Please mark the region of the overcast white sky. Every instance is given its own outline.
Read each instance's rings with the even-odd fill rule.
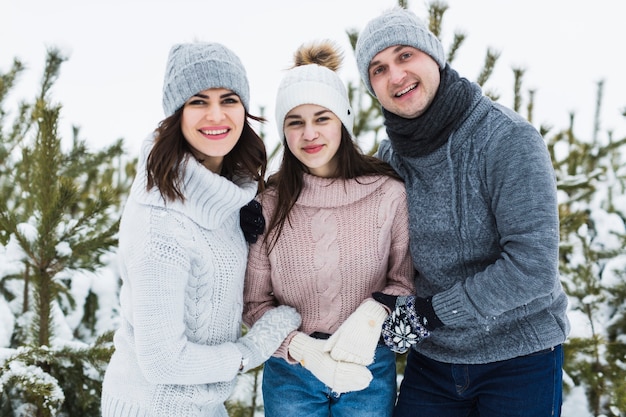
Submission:
[[[201,40],[222,42],[239,54],[247,69],[251,86],[251,110],[258,115],[260,106],[265,107],[269,121],[264,128],[270,142],[276,140],[273,108],[277,85],[295,50],[301,43],[320,38],[335,39],[344,49],[346,58],[340,75],[346,81],[359,81],[355,63],[346,34],[347,29],[360,28],[382,11],[397,4],[396,0],[176,0],[113,0],[96,2],[91,0],[0,0],[2,13],[0,29],[0,71],[6,72],[16,56],[28,66],[12,99],[30,99],[38,89],[47,47],[58,46],[69,59],[63,65],[60,77],[53,90],[53,98],[63,105],[61,134],[69,140],[72,125],[81,126],[81,136],[96,147],[124,137],[130,155],[137,153],[141,140],[162,120],[161,95],[164,66],[169,49],[173,43]],[[591,137],[597,81],[606,80],[601,118],[603,129],[612,129],[622,138],[626,131],[626,120],[618,114],[626,107],[626,64],[622,49],[626,39],[625,2],[612,0],[446,0],[449,9],[445,16],[442,37],[446,50],[456,30],[466,32],[467,38],[452,66],[463,76],[475,81],[489,46],[502,52],[495,74],[486,87],[500,92],[504,105],[512,105],[513,75],[511,67],[526,67],[524,88],[536,90],[535,125],[548,124],[560,129],[568,126],[568,112],[577,112],[576,133]],[[427,18],[426,0],[409,0],[409,8],[422,18]]]

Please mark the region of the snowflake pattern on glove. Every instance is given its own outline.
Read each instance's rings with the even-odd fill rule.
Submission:
[[[381,334],[386,345],[394,352],[402,354],[408,351],[417,341],[417,335],[413,333],[407,316],[404,308],[396,307],[387,318],[383,324]]]
[[[416,312],[415,303],[415,296],[411,296],[407,298],[405,306],[411,328],[417,334],[418,338],[418,342],[430,336],[430,332],[423,324]]]
[[[402,301],[407,301],[397,303],[396,307],[387,318],[383,324],[381,333],[385,343],[393,352],[401,354],[406,353],[413,345],[430,336],[430,332],[421,325],[416,315],[414,307],[414,297],[408,297]],[[402,297],[398,297],[398,301],[401,301]]]

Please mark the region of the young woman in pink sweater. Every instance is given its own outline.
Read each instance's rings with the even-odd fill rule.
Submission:
[[[267,190],[258,197],[268,224],[264,237],[251,246],[244,290],[244,321],[250,326],[268,311],[282,305],[294,306],[302,316],[302,327],[290,334],[272,358],[265,363],[262,386],[265,411],[267,416],[391,416],[396,396],[395,354],[381,340],[381,326],[388,313],[385,307],[371,298],[372,293],[378,291],[396,295],[407,295],[413,292],[413,268],[409,252],[409,237],[405,188],[391,168],[379,160],[363,154],[353,140],[353,114],[345,86],[336,72],[341,62],[341,54],[330,41],[302,46],[295,54],[295,66],[287,72],[279,87],[276,104],[276,120],[285,146],[279,171],[269,178]]]

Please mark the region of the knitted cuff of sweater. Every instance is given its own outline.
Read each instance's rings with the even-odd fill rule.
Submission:
[[[431,302],[432,306],[437,312],[437,317],[447,326],[453,325],[454,326],[463,325],[485,316],[485,313],[477,310],[474,302],[469,297],[463,284],[460,282],[447,290],[433,295]]]
[[[419,297],[415,297],[415,311],[421,323],[424,327],[430,331],[432,331],[440,327],[444,326],[444,324],[435,313],[432,303],[432,297],[424,298]]]

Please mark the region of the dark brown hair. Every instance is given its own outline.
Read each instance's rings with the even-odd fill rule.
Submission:
[[[189,158],[193,157],[192,149],[182,134],[181,125],[183,106],[172,115],[161,122],[156,130],[156,137],[154,145],[147,159],[147,190],[156,186],[165,201],[186,200],[183,192],[181,175]],[[264,181],[267,165],[267,159],[265,146],[262,140],[251,126],[250,121],[265,122],[264,118],[251,115],[246,112],[246,118],[241,136],[235,146],[224,158],[221,175],[232,180],[235,175],[247,176],[257,182],[259,192],[264,189]]]
[[[279,170],[268,178],[267,188],[275,188],[277,196],[276,208],[270,221],[264,238],[267,243],[269,239],[269,251],[271,252],[286,222],[289,218],[289,214],[296,202],[303,188],[303,174],[308,172],[308,168],[297,159],[290,150],[283,136],[283,156]],[[337,160],[337,171],[334,178],[344,180],[369,175],[381,175],[401,179],[389,164],[375,157],[364,154],[353,140],[344,125],[341,125],[341,140],[336,154]]]

